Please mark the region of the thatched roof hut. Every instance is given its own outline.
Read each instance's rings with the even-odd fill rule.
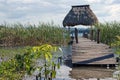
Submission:
[[[67,26],[83,25],[87,25],[85,26],[89,25],[90,26],[96,24],[94,23],[98,23],[98,19],[97,18],[90,8],[89,5],[82,5],[78,6],[72,6],[72,8],[66,16],[63,21],[63,25],[64,27]]]

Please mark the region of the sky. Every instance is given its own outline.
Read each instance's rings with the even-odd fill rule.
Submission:
[[[49,23],[53,22],[55,24],[62,26],[62,22],[64,18],[68,13],[73,5],[90,5],[90,7],[97,17],[100,23],[101,22],[119,21],[120,21],[120,0],[0,0],[0,24],[2,24],[6,22],[9,23],[16,23],[18,22],[28,24],[26,23],[34,24],[38,24],[40,22]]]

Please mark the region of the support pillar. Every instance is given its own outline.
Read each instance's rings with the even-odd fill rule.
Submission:
[[[97,42],[99,45],[100,41],[100,29],[98,29],[97,32]]]
[[[93,40],[93,29],[91,30],[90,39]]]
[[[76,43],[78,43],[78,30],[79,29],[75,28],[75,35]]]

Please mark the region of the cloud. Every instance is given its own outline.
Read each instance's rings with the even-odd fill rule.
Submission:
[[[15,8],[15,10],[20,11],[29,10],[29,8],[25,6],[19,6]]]
[[[20,0],[24,3],[34,3],[40,0]]]
[[[0,11],[0,15],[3,19],[5,16],[5,14],[1,12]]]
[[[1,17],[0,23],[4,22],[1,20],[6,20],[6,22],[16,22],[16,21],[25,23],[26,22],[36,23],[40,21],[43,22],[49,22],[54,21],[55,24],[59,24],[62,25],[62,22],[64,18],[67,14],[71,8],[71,6],[76,5],[80,5],[89,4],[91,8],[98,18],[100,22],[107,21],[116,20],[120,21],[119,17],[120,15],[120,7],[119,9],[120,4],[120,0],[0,0],[0,19]]]
[[[101,0],[100,2],[95,4],[93,3],[91,3],[91,7],[94,12],[98,18],[100,22],[108,21],[112,21],[117,20],[115,21],[120,21],[119,17],[117,16],[120,16],[119,12],[120,14],[120,6],[119,8],[120,4],[120,3],[117,2],[120,2],[120,1],[116,0],[118,1],[114,0],[104,0],[106,1]],[[96,4],[97,4],[97,5],[96,6]]]
[[[116,4],[120,4],[120,0],[114,0],[113,3]]]
[[[111,5],[107,7],[109,11],[110,15],[108,18],[110,20],[119,20],[120,22],[120,17],[119,19],[120,13],[120,5],[118,4],[113,4],[115,5]]]
[[[87,2],[91,4],[100,3],[102,1],[100,0],[84,0]]]
[[[108,8],[110,11],[111,15],[114,15],[119,14],[120,12],[120,5],[117,4],[115,5],[108,6]],[[118,16],[119,15],[117,15],[117,16]]]

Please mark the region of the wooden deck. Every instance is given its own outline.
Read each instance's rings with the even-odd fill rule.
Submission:
[[[72,64],[83,64],[81,65],[86,64],[93,64],[98,65],[99,63],[99,65],[103,64],[107,64],[112,65],[116,64],[116,59],[115,61],[113,50],[106,45],[101,43],[99,44],[97,44],[97,42],[89,40],[90,39],[82,38],[77,39],[79,40],[79,42],[77,45],[75,42],[73,43],[72,52]]]

